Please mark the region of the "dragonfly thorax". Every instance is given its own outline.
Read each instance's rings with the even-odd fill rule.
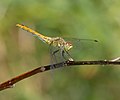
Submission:
[[[53,37],[55,38],[51,38],[51,44],[56,47],[61,48],[63,48],[65,43],[65,40],[63,38],[59,37]]]
[[[66,42],[63,38],[59,37],[54,37],[56,38],[51,38],[51,44],[55,47],[59,47],[57,48],[63,49],[67,51],[71,49],[73,46],[70,42]]]

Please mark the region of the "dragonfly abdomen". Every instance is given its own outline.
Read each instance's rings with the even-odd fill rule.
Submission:
[[[37,32],[26,26],[21,24],[17,24],[16,26],[17,26],[23,29],[23,30],[27,31],[31,33],[35,36],[36,36],[42,41],[48,44],[52,43],[51,42],[51,37],[48,37],[41,34]]]

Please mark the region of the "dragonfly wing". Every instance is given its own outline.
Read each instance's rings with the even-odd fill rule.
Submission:
[[[73,47],[69,52],[73,58],[76,58],[76,56],[80,57],[80,59],[83,58],[90,56],[92,56],[96,55],[96,50],[98,49],[95,49],[99,46],[97,42],[96,44],[97,40],[92,39],[94,40],[90,39],[85,39],[71,38],[65,38],[64,37],[65,41],[70,42],[72,43]]]

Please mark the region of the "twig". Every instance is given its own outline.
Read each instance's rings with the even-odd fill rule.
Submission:
[[[65,67],[77,65],[120,65],[120,57],[117,58],[112,60],[106,60],[92,61],[68,61],[55,64],[52,65],[42,66],[27,72],[17,76],[7,81],[0,84],[0,91],[5,89],[14,87],[16,85],[14,84],[22,80],[34,75],[38,73],[44,72],[50,70],[52,70],[54,66],[54,69],[62,67]]]

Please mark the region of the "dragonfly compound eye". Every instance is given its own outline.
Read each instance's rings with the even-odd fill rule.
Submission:
[[[67,51],[71,49],[73,46],[71,42],[66,42],[65,48]]]

